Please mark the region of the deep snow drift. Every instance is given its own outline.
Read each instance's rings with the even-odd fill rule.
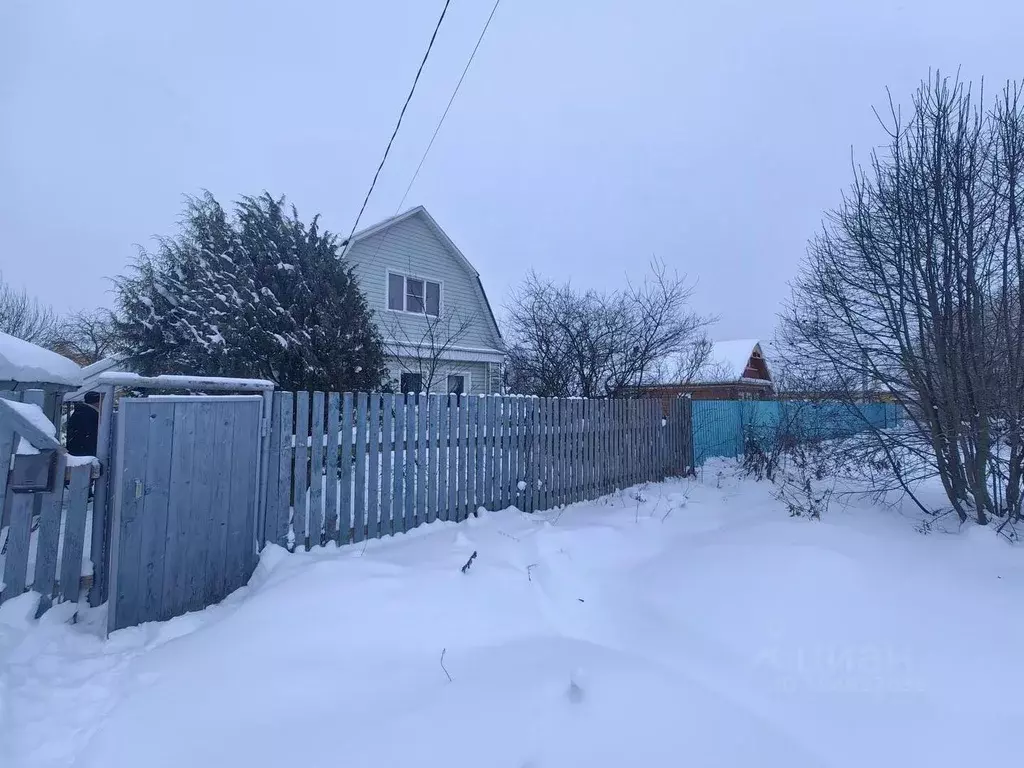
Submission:
[[[403,766],[542,768],[546,766],[948,766],[1018,764],[1017,707],[1024,676],[1015,656],[1024,644],[1024,572],[1020,551],[986,530],[921,535],[899,511],[835,503],[821,523],[787,516],[765,485],[739,479],[730,465],[714,463],[696,480],[652,485],[565,510],[529,516],[510,509],[459,524],[438,523],[392,539],[304,554],[269,549],[249,586],[205,612],[118,632],[104,642],[89,634],[88,622],[68,627],[61,605],[34,623],[32,597],[17,598],[0,609],[0,765],[11,768],[160,768]]]

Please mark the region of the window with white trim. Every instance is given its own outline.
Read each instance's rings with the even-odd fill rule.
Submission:
[[[388,296],[387,303],[388,309],[428,315],[435,317],[439,316],[441,296],[441,283],[388,272]]]
[[[466,386],[466,380],[464,375],[458,374],[452,374],[447,377],[448,391],[451,394],[461,395],[465,394]]]

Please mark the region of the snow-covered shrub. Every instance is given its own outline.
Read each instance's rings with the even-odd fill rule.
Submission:
[[[384,377],[383,342],[350,267],[340,256],[338,236],[320,228],[316,216],[308,225],[300,220],[296,211],[268,194],[240,198],[231,217],[210,194],[188,200],[177,235],[161,239],[154,252],[141,251],[130,271],[115,281],[119,310],[115,326],[116,343],[132,370],[149,375],[172,373],[272,379],[284,389],[365,390],[379,387]]]

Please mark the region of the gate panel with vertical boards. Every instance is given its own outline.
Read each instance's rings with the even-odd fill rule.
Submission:
[[[162,620],[215,603],[248,581],[257,563],[257,511],[263,398],[259,396],[202,396],[122,398],[117,414],[116,465],[114,469],[108,627],[109,631],[149,621]]]

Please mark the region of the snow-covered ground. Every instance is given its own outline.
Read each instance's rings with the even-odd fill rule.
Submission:
[[[30,595],[0,608],[0,766],[7,768],[167,768],[401,766],[544,768],[548,766],[1011,766],[1024,760],[1017,729],[1024,670],[1017,657],[1024,645],[1024,562],[1020,551],[989,530],[919,534],[908,512],[835,502],[820,523],[787,516],[766,485],[740,479],[730,464],[713,463],[698,480],[652,485],[556,512],[528,516],[511,509],[458,524],[438,523],[395,538],[289,556],[277,547],[266,552],[250,586],[202,613],[118,632],[101,642],[85,623],[69,627],[61,605],[35,623]]]

